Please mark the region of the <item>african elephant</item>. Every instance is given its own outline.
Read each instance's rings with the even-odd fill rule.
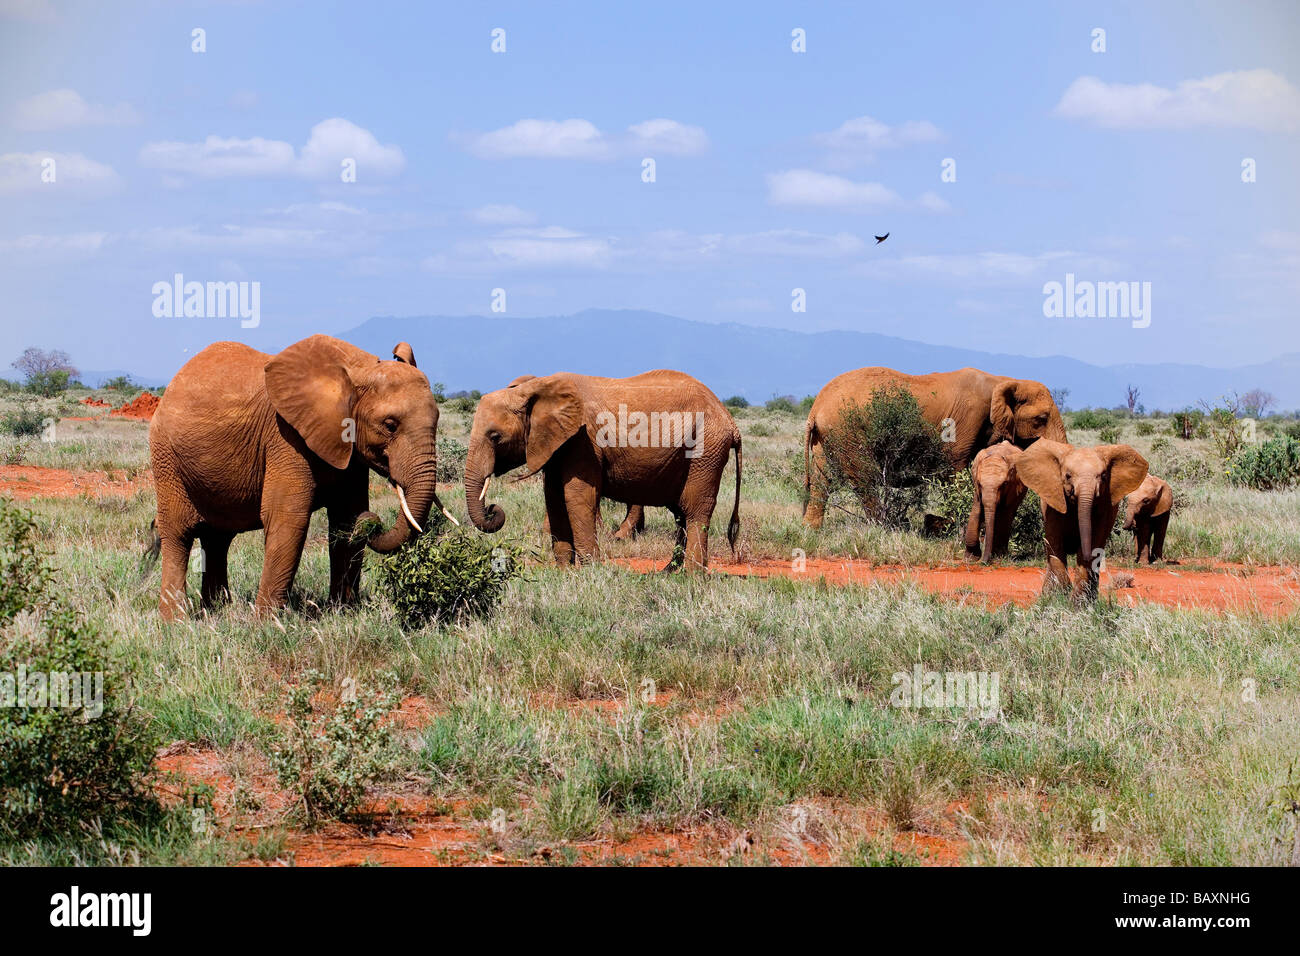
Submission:
[[[154,551],[162,554],[162,581],[159,608],[165,619],[174,618],[184,610],[187,562],[194,538],[200,539],[203,557],[201,599],[205,608],[227,596],[227,552],[235,533],[265,528],[265,555],[255,606],[261,616],[283,604],[296,573],[313,511],[324,506],[329,514],[330,600],[355,602],[365,544],[381,554],[395,550],[426,522],[433,504],[445,511],[436,493],[436,430],[439,412],[425,375],[417,370],[410,346],[403,342],[394,348],[394,360],[383,360],[342,340],[315,334],[272,356],[236,342],[219,342],[205,348],[182,367],[164,393],[150,427],[149,442],[158,500]],[[371,468],[395,486],[402,510],[393,527],[355,543],[350,539],[359,517],[369,517],[368,481]]]
[[[481,397],[472,425],[465,471],[466,502],[471,520],[482,531],[493,534],[503,526],[506,514],[497,504],[485,503],[491,478],[525,465],[525,477],[542,472],[546,510],[558,564],[597,559],[596,532],[601,497],[632,504],[668,507],[677,521],[677,539],[690,569],[706,568],[708,526],[716,503],[722,472],[733,447],[736,454],[736,494],[727,534],[733,552],[739,528],[741,436],[728,411],[706,386],[683,372],[660,370],[620,379],[562,373],[520,381]]]
[[[628,540],[635,539],[645,528],[644,506],[632,504],[627,506],[625,517],[613,536],[615,540]],[[517,377],[505,387],[511,388],[528,381],[536,379],[535,375],[526,374]],[[543,535],[550,535],[550,523],[548,517],[543,523]]]
[[[1017,475],[1017,462],[1024,452],[1008,440],[979,451],[972,464],[971,471],[975,494],[966,530],[965,541],[967,554],[973,558],[981,556],[980,532],[983,527],[982,563],[991,563],[995,555],[1005,555],[1009,548],[1013,519],[1028,491]]]
[[[844,373],[825,385],[814,401],[805,428],[805,524],[818,529],[823,521],[827,491],[824,440],[838,425],[844,404],[867,404],[875,389],[899,383],[916,397],[925,419],[940,429],[955,471],[964,469],[980,449],[1007,439],[1023,449],[1041,437],[1063,442],[1067,439],[1063,421],[1049,390],[1039,382],[992,375],[973,368],[923,375],[909,375],[883,367],[868,367]]]
[[[1126,497],[1126,520],[1122,529],[1134,531],[1137,548],[1137,562],[1150,564],[1163,559],[1163,547],[1173,501],[1172,488],[1163,480],[1149,473],[1140,486]]]
[[[1056,586],[1072,588],[1066,558],[1073,551],[1079,568],[1086,569],[1086,578],[1073,585],[1074,597],[1095,598],[1104,549],[1115,521],[1121,499],[1140,486],[1149,469],[1148,461],[1129,445],[1103,445],[1081,448],[1043,438],[1023,453],[1016,468],[1021,481],[1041,498],[1049,570],[1044,582],[1044,593]]]

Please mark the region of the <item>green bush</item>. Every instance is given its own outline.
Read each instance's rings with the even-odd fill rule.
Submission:
[[[162,811],[149,785],[156,742],[143,718],[122,702],[129,677],[122,664],[111,658],[101,633],[59,604],[52,593],[53,576],[36,547],[37,528],[29,514],[0,498],[0,708],[0,840],[23,840],[41,837],[77,838],[99,826],[142,823],[158,819]]]
[[[280,786],[293,792],[297,801],[295,809],[307,826],[347,816],[359,808],[367,788],[389,765],[391,739],[386,719],[399,705],[395,675],[382,674],[380,689],[368,690],[346,685],[333,709],[317,709],[312,700],[320,695],[324,680],[320,673],[311,669],[287,694],[286,709],[288,723],[272,746],[270,757]]]
[[[514,549],[503,545],[494,546],[482,535],[467,529],[455,529],[441,536],[435,532],[447,526],[441,520],[437,527],[418,537],[380,563],[380,587],[392,602],[405,626],[418,627],[430,622],[440,622],[462,615],[488,615],[499,601],[510,579],[518,574],[520,566],[519,555]]]
[[[842,407],[839,426],[824,441],[829,489],[848,487],[859,500],[866,518],[891,527],[906,527],[910,512],[921,504],[927,490],[927,480],[947,473],[952,467],[937,428],[924,419],[915,397],[903,385],[891,384],[874,390],[867,405],[847,404]]]
[[[1291,487],[1300,481],[1300,440],[1289,436],[1280,436],[1258,445],[1248,446],[1236,455],[1227,469],[1228,478],[1231,483],[1261,490],[1271,490]]]
[[[53,370],[34,373],[27,378],[26,387],[28,391],[43,397],[53,397],[67,390],[69,386],[70,373],[65,370]]]
[[[437,438],[437,459],[436,478],[437,482],[452,483],[459,482],[463,477],[467,451],[467,447],[457,440],[448,438]]]
[[[1155,433],[1155,427],[1150,421],[1139,421],[1135,427],[1135,431],[1138,436],[1149,436]]]
[[[1106,426],[1099,431],[1098,438],[1100,444],[1114,444],[1118,443],[1121,436],[1121,432],[1118,426]]]
[[[764,404],[767,411],[789,413],[798,413],[799,407],[792,396],[775,396]]]
[[[1187,409],[1171,414],[1171,433],[1184,440],[1189,440],[1195,437],[1203,437],[1207,430],[1204,413],[1197,409]]]
[[[15,437],[31,437],[41,434],[43,429],[45,416],[33,405],[24,404],[19,410],[7,412],[0,420],[0,431]]]
[[[729,408],[736,409],[742,409],[750,407],[749,401],[742,396],[736,395],[726,399],[723,404]]]
[[[1072,413],[1070,427],[1075,429],[1090,430],[1099,430],[1109,427],[1114,427],[1118,425],[1118,420],[1110,411],[1095,409],[1085,409]]]
[[[974,485],[970,470],[966,469],[952,474],[934,478],[929,481],[929,496],[927,500],[927,510],[949,520],[958,538],[963,537],[974,500]],[[1009,542],[1009,556],[1016,559],[1038,558],[1045,555],[1043,523],[1040,500],[1034,492],[1029,491],[1013,519],[1011,536]]]

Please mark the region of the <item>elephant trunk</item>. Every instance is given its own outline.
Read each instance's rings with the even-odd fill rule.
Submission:
[[[984,515],[984,536],[982,558],[982,563],[989,564],[993,562],[996,531],[997,503],[998,496],[996,491],[986,490],[982,493],[982,504]]]
[[[505,524],[505,510],[494,503],[485,502],[488,483],[495,466],[495,457],[491,448],[483,438],[474,441],[468,455],[464,482],[465,486],[467,510],[471,521],[478,530],[487,533],[496,533]]]
[[[1078,492],[1077,498],[1078,520],[1080,539],[1080,552],[1088,562],[1087,573],[1090,587],[1095,588],[1095,584],[1098,574],[1098,568],[1094,557],[1093,510],[1095,499],[1094,489],[1083,489]]]
[[[369,536],[366,544],[377,553],[388,554],[407,543],[413,531],[412,522],[421,531],[428,527],[428,519],[434,505],[446,512],[436,492],[436,459],[430,458],[427,466],[422,466],[419,472],[404,482],[394,479],[393,483],[399,498],[399,512],[393,526],[389,529]]]

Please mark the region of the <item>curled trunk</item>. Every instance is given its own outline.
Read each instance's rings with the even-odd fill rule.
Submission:
[[[432,460],[427,468],[422,469],[418,476],[400,485],[412,517],[422,529],[427,528],[430,514],[435,505],[441,510],[443,506],[436,493],[436,465]],[[367,546],[379,553],[391,553],[408,541],[414,531],[406,516],[405,509],[400,508],[393,526],[388,530],[375,533],[367,538]]]
[[[487,533],[496,533],[505,523],[505,510],[494,503],[486,502],[484,491],[486,481],[492,474],[495,463],[494,456],[490,448],[485,448],[481,443],[472,448],[468,454],[465,474],[466,506],[471,521],[478,530]]]

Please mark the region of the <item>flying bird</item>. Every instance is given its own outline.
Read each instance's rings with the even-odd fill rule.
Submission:
[[[889,236],[891,234],[887,232],[884,236],[875,236],[877,244],[883,243]]]

